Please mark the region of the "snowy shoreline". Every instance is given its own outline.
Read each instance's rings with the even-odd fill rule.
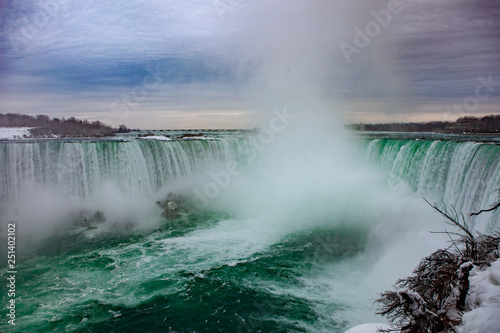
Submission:
[[[498,259],[489,266],[479,269],[476,267],[472,270],[469,278],[470,282],[470,288],[466,299],[467,307],[472,310],[465,312],[462,316],[462,324],[457,327],[458,333],[475,332],[500,332],[500,259]]]
[[[481,269],[475,265],[469,276],[470,286],[466,301],[467,308],[470,309],[462,314],[461,323],[455,327],[458,333],[500,332],[500,258]],[[375,333],[381,330],[390,330],[391,326],[385,323],[367,323],[353,327],[344,333]]]
[[[0,127],[0,140],[16,140],[25,139],[31,136],[30,129],[31,131],[32,127]]]

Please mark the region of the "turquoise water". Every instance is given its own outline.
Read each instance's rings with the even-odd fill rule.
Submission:
[[[251,138],[238,134],[229,134],[210,140],[176,141],[149,141],[130,138],[125,141],[0,143],[0,187],[2,199],[2,222],[14,220],[18,223],[18,251],[16,288],[17,319],[15,327],[7,324],[5,306],[0,311],[2,331],[27,332],[341,332],[359,323],[375,320],[373,300],[380,287],[365,287],[384,267],[386,237],[400,233],[423,219],[415,212],[427,205],[399,212],[399,206],[409,206],[400,196],[416,202],[423,195],[432,201],[445,202],[467,212],[488,207],[496,198],[495,189],[500,179],[500,147],[495,144],[475,141],[368,138],[356,139],[361,161],[367,162],[372,173],[362,174],[352,160],[336,165],[323,156],[324,166],[315,163],[276,172],[269,170],[258,175],[251,172],[254,165]],[[206,174],[225,170],[228,161],[235,161],[242,166],[229,187],[220,186],[220,195],[206,208],[190,204],[196,188],[203,192],[207,183],[216,181]],[[176,219],[161,218],[162,210],[154,201],[164,200],[171,191],[183,195],[187,207]],[[69,215],[82,209],[103,211],[106,221],[93,229],[71,225]],[[478,229],[485,230],[498,226],[499,216],[495,213],[473,221]],[[254,194],[252,190],[259,181],[269,185],[271,177],[277,183]],[[387,184],[387,194],[372,190],[373,186]],[[281,157],[282,163],[274,159],[272,165],[281,168],[290,162]],[[2,279],[6,279],[5,256],[2,252]],[[7,302],[6,291],[0,289],[2,306]],[[383,274],[387,287],[395,281]],[[411,221],[400,224],[400,216]],[[301,174],[302,169],[312,169],[310,173]],[[368,180],[381,175],[373,184]]]
[[[347,323],[336,321],[315,310],[320,297],[318,289],[306,297],[295,292],[308,287],[303,281],[320,261],[329,262],[349,257],[362,250],[365,231],[340,230],[318,231],[297,235],[268,246],[247,243],[243,237],[234,238],[227,221],[221,223],[221,216],[197,216],[173,226],[167,226],[145,235],[131,235],[127,236],[107,235],[90,240],[77,236],[59,240],[57,245],[47,244],[36,257],[19,266],[18,288],[22,289],[19,295],[19,331],[59,332],[66,331],[101,332],[163,332],[167,331],[202,332],[260,331],[265,332],[306,331],[321,322],[330,329],[343,330]],[[330,300],[328,306],[333,311],[344,306],[341,302]],[[199,218],[201,225],[194,225]],[[243,247],[238,253],[233,250]]]

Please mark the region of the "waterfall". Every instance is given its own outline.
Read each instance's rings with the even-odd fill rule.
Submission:
[[[47,141],[24,143],[0,143],[0,200],[5,203],[15,201],[25,191],[29,191],[35,184],[51,186],[59,189],[68,195],[87,197],[104,181],[111,182],[119,186],[121,190],[148,193],[168,184],[168,182],[180,176],[187,176],[203,172],[211,164],[230,159],[237,159],[241,148],[240,138],[226,138],[215,140],[195,140],[173,141],[140,140],[124,141],[78,142]]]
[[[209,166],[232,159],[240,161],[249,142],[245,138],[236,136],[212,140],[192,140],[166,141],[148,140],[77,142],[52,141],[0,143],[0,201],[5,204],[16,201],[26,191],[30,191],[35,185],[50,186],[56,188],[66,194],[86,198],[104,182],[111,182],[124,191],[132,191],[136,193],[152,193],[179,177],[206,173]],[[466,214],[490,207],[498,198],[496,190],[500,183],[500,146],[488,143],[430,140],[366,139],[364,143],[365,157],[380,168],[392,186],[404,181],[415,191],[430,201],[446,205]],[[497,225],[500,218],[500,212],[492,212],[470,219],[478,230],[486,231]]]
[[[500,184],[500,146],[489,143],[417,140],[374,139],[366,141],[366,155],[369,160],[376,163],[387,176],[390,182],[394,185],[400,182],[405,182],[414,190],[432,202],[440,204],[446,204],[449,208],[454,207],[457,211],[466,214],[490,207],[494,203],[498,200],[498,194],[496,190]],[[488,231],[493,227],[497,227],[500,219],[500,211],[489,213],[484,213],[478,217],[473,217],[469,219],[479,231]]]

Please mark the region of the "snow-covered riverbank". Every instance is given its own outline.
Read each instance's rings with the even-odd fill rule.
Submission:
[[[5,140],[22,139],[31,135],[30,132],[31,127],[0,127],[0,140]]]

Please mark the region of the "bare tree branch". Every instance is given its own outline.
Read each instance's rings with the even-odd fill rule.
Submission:
[[[452,205],[453,213],[450,214],[447,210],[445,205],[443,209],[440,209],[436,203],[435,204],[431,204],[427,199],[423,198],[426,203],[428,204],[435,210],[445,217],[454,225],[458,227],[464,232],[465,232],[473,241],[474,237],[467,227],[464,220],[464,225],[463,225],[459,222],[459,218],[457,213],[454,207]],[[463,214],[462,217],[463,219]]]
[[[495,205],[488,209],[484,209],[477,212],[471,213],[470,212],[470,216],[476,216],[484,212],[489,212],[495,210],[500,207],[500,201],[495,204]]]

